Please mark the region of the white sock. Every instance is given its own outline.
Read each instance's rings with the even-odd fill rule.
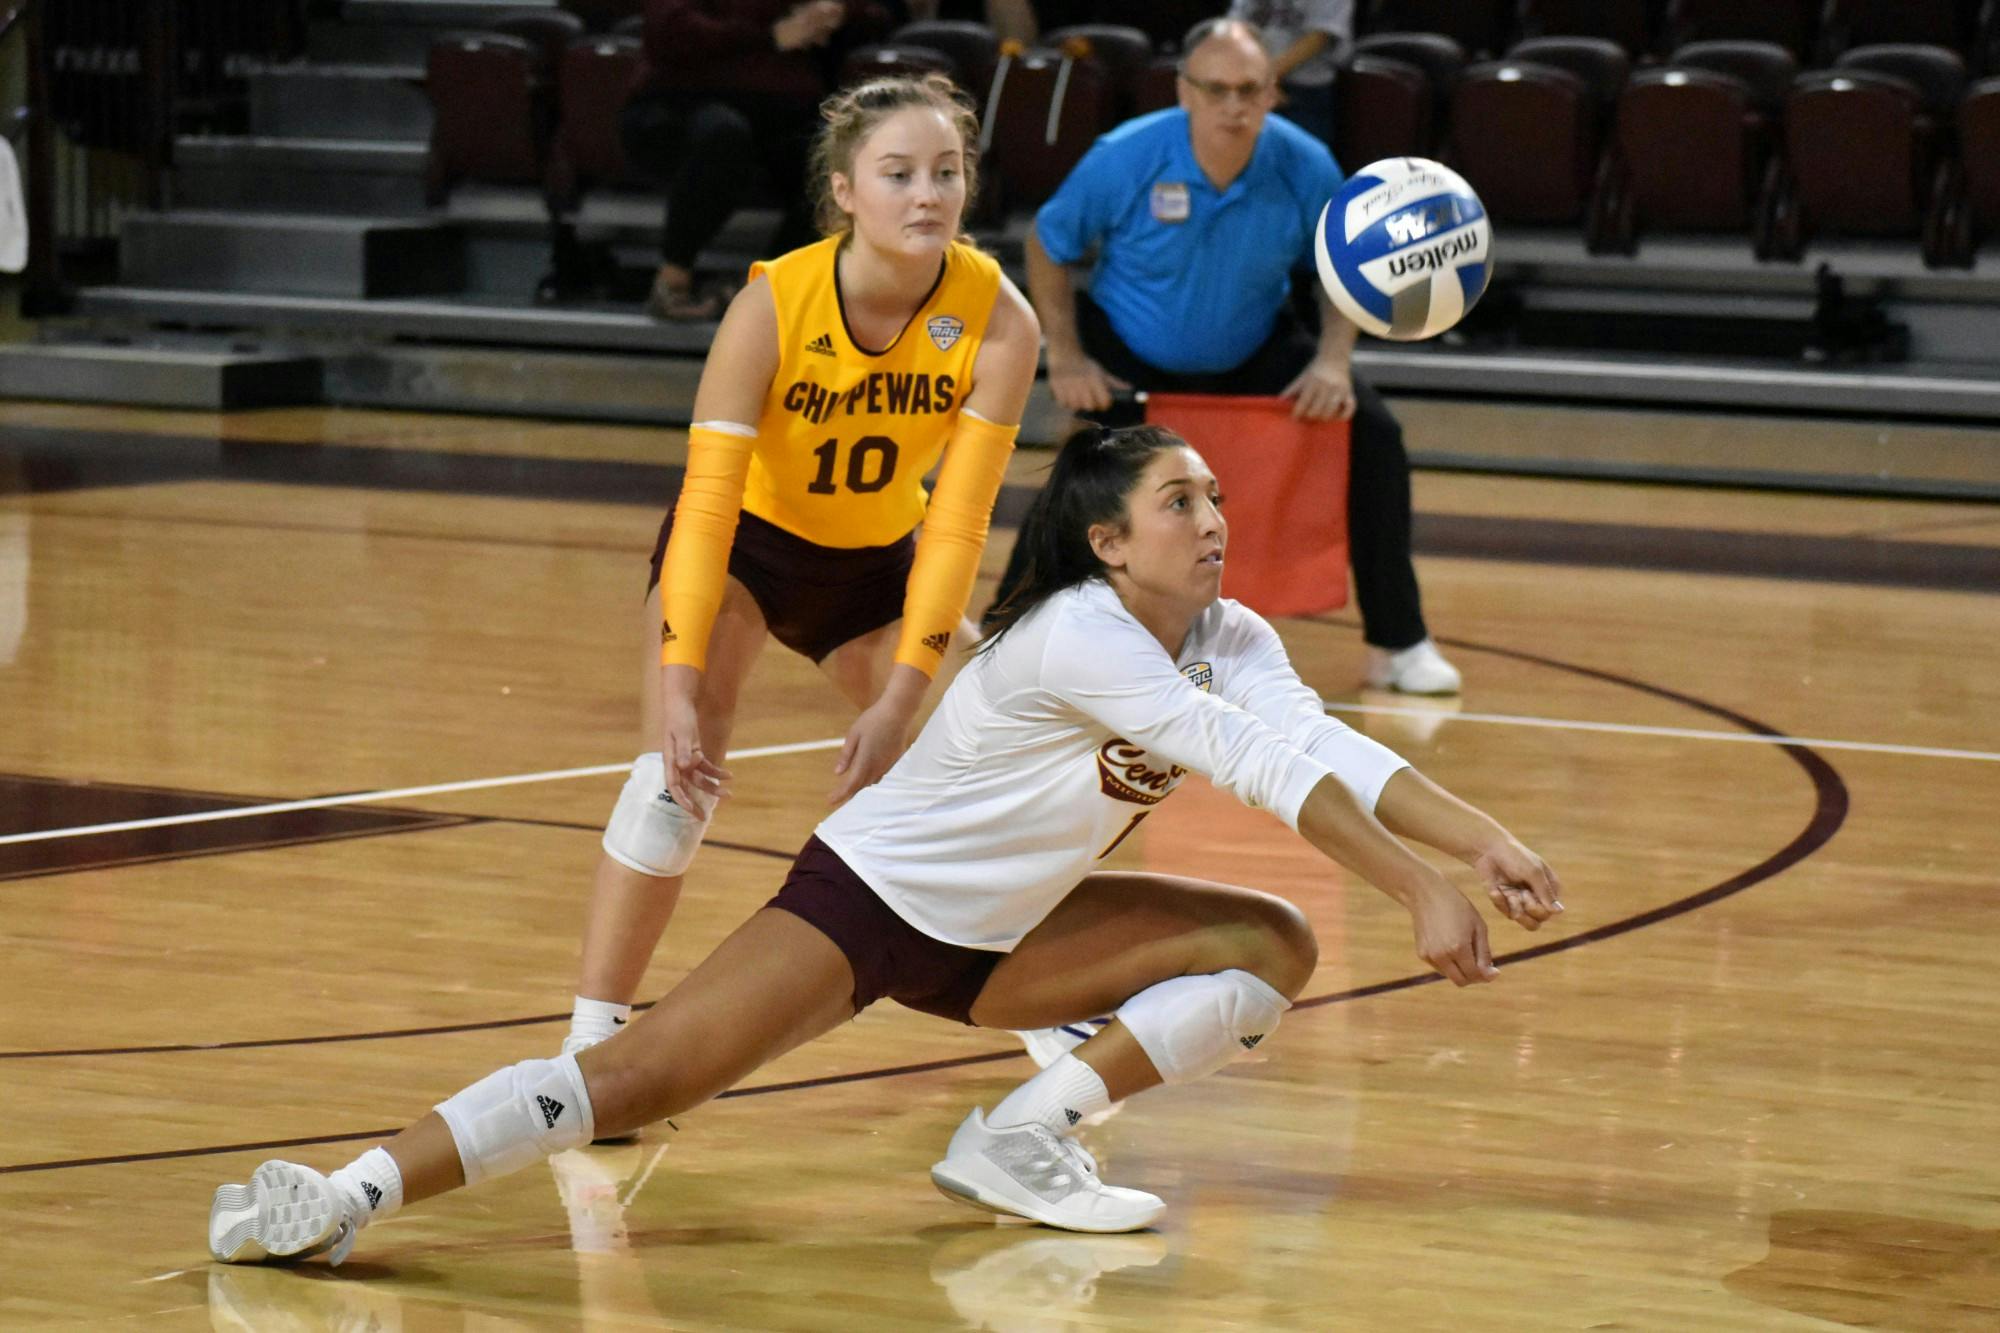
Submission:
[[[1082,1119],[1111,1107],[1106,1085],[1096,1071],[1072,1054],[1065,1054],[1004,1098],[987,1117],[987,1125],[998,1130],[1036,1122],[1059,1134],[1068,1134]]]
[[[382,1147],[369,1150],[347,1166],[332,1173],[329,1180],[348,1202],[359,1226],[365,1226],[400,1209],[403,1199],[403,1183],[396,1161]]]
[[[632,1005],[595,1000],[577,996],[574,1001],[571,1036],[602,1040],[614,1034],[630,1020]]]

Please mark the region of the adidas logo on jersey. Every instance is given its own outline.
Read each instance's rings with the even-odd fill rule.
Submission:
[[[831,357],[837,355],[829,333],[823,333],[806,344],[806,350]]]
[[[926,636],[921,640],[922,644],[942,656],[948,647],[952,637],[950,632],[940,632]]]
[[[564,1104],[545,1095],[537,1094],[536,1102],[542,1113],[545,1123],[545,1129],[552,1129],[566,1108]]]

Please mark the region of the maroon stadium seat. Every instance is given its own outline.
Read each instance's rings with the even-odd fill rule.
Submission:
[[[1113,81],[1102,65],[1092,58],[1075,59],[1058,50],[1035,48],[1017,55],[1004,55],[998,66],[984,136],[985,161],[998,163],[987,179],[997,179],[1006,209],[1036,206],[1051,194],[1097,138],[1113,125]]]
[[[541,52],[527,40],[502,33],[445,33],[433,42],[428,54],[426,85],[435,113],[427,163],[426,192],[431,204],[441,203],[455,182],[463,179],[516,184],[542,184],[552,120]]]
[[[1179,56],[1174,54],[1155,56],[1140,73],[1134,83],[1133,115],[1143,115],[1178,105]]]
[[[959,71],[960,82],[972,95],[976,104],[983,108],[999,53],[999,42],[992,29],[984,24],[966,21],[933,20],[909,23],[896,30],[889,39],[895,44],[922,46],[940,51],[951,59]]]
[[[1342,64],[1336,80],[1335,154],[1344,172],[1350,172],[1390,156],[1434,156],[1434,94],[1426,71],[1407,61],[1359,51]]]
[[[1579,222],[1585,217],[1597,177],[1603,137],[1603,118],[1599,93],[1585,79],[1565,69],[1511,58],[1468,66],[1453,93],[1449,136],[1456,165],[1478,192],[1495,220],[1550,224]]]
[[[2000,78],[1989,78],[1971,87],[1960,105],[1957,122],[1964,175],[1964,199],[1969,222],[1966,257],[1970,257],[1970,241],[2000,234]]]
[[[548,172],[549,195],[559,208],[571,208],[581,193],[594,184],[639,184],[626,159],[620,136],[619,115],[643,58],[639,41],[630,37],[606,35],[582,38],[571,45],[558,69],[558,125],[551,148]]]
[[[1955,192],[1955,171],[1944,150],[1944,126],[1956,110],[1964,80],[1962,63],[1955,54],[1938,48],[1896,46],[1859,49],[1842,57],[1841,67],[1801,74],[1788,96],[1785,114],[1786,158],[1795,207],[1786,209],[1780,252],[1796,256],[1805,238],[1816,233],[1925,237],[1927,260],[1941,261],[1942,212]]]
[[[1716,40],[1690,43],[1673,52],[1667,63],[1680,67],[1706,70],[1732,76],[1743,81],[1753,92],[1756,104],[1775,121],[1798,70],[1798,62],[1788,50],[1774,43],[1753,41]]]
[[[1379,33],[1360,39],[1355,46],[1355,53],[1384,57],[1417,66],[1427,77],[1432,92],[1431,137],[1434,141],[1447,122],[1451,93],[1467,62],[1466,50],[1448,36],[1430,33]]]
[[[848,87],[876,78],[894,75],[922,75],[934,72],[944,74],[964,88],[965,82],[954,60],[946,54],[930,46],[892,42],[859,47],[847,54],[840,67],[838,82],[841,87]]]
[[[1051,30],[1042,34],[1038,44],[1055,49],[1073,49],[1073,43],[1083,43],[1092,57],[1103,66],[1114,82],[1115,119],[1122,119],[1135,113],[1138,80],[1152,61],[1155,53],[1153,43],[1144,31],[1134,27],[1102,23],[1075,25]]]
[[[1652,49],[1656,41],[1654,5],[1647,0],[1522,0],[1520,11],[1520,35],[1524,38],[1551,36],[1589,36],[1613,41],[1633,57]]]
[[[1766,176],[1774,169],[1775,129],[1774,109],[1748,81],[1734,74],[1677,62],[1633,74],[1619,100],[1616,137],[1624,177],[1616,226],[1621,250],[1645,230],[1662,229],[1751,232],[1766,192],[1776,187]],[[1781,48],[1765,45],[1764,49],[1784,55]],[[1768,242],[1760,238],[1758,250],[1768,249]]]
[[[1564,69],[1582,79],[1607,115],[1615,103],[1630,73],[1631,60],[1622,47],[1606,39],[1587,37],[1544,37],[1525,40],[1515,45],[1507,54],[1508,59]]]
[[[535,12],[508,15],[486,25],[488,30],[523,39],[538,49],[546,70],[552,71],[559,65],[571,43],[586,33],[584,21],[576,15],[562,10],[546,10]]]
[[[1816,15],[1822,0],[1670,0],[1666,21],[1666,46],[1671,50],[1698,40],[1749,40],[1775,43],[1802,58],[1812,50],[1817,28]]]

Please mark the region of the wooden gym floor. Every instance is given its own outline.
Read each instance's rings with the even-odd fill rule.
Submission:
[[[1468,678],[1461,704],[1422,704],[1358,691],[1362,642],[1351,612],[1282,626],[1303,674],[1347,717],[1500,816],[1560,868],[1570,911],[1542,937],[1497,924],[1502,980],[1460,993],[1421,974],[1400,912],[1261,817],[1192,782],[1128,844],[1130,860],[1288,893],[1318,924],[1325,959],[1305,1002],[1254,1058],[1201,1085],[1150,1094],[1086,1135],[1108,1176],[1170,1200],[1158,1233],[1098,1239],[992,1222],[939,1198],[924,1175],[959,1118],[1029,1072],[1013,1041],[884,1006],[633,1146],[579,1152],[371,1229],[340,1271],[213,1267],[202,1244],[209,1192],[275,1154],[330,1168],[491,1067],[557,1047],[572,985],[577,924],[601,823],[633,749],[642,567],[682,444],[675,432],[325,411],[206,416],[15,405],[0,410],[0,1326],[254,1329],[672,1328],[697,1330],[1982,1329],[2000,1326],[2000,893],[2000,507],[1420,474],[1420,565],[1431,623]],[[648,982],[657,994],[768,895],[819,813],[845,711],[809,666],[773,648],[761,661],[739,725],[736,788]],[[1546,413],[1454,407],[1459,428],[1534,433]],[[1020,458],[1004,512],[1016,514],[1041,458]],[[1631,413],[1616,428],[1671,433],[1681,418]],[[1802,456],[1820,444],[1813,422],[1788,423]]]

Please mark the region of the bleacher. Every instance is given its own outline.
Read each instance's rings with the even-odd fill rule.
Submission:
[[[1337,81],[1342,165],[1411,153],[1450,162],[1478,187],[1496,222],[1496,284],[1486,303],[1448,342],[1363,345],[1357,361],[1386,390],[2000,419],[2000,0],[1610,0],[1373,0]],[[109,0],[42,3],[42,56],[61,133],[146,164],[150,187],[116,206],[116,266],[72,263],[36,346],[0,350],[0,393],[116,394],[139,350],[213,363],[217,338],[254,356],[317,356],[327,400],[681,420],[712,325],[653,323],[638,306],[657,254],[660,197],[623,162],[615,120],[639,54],[635,0],[332,0],[256,6],[260,23],[216,26],[231,0],[180,0],[182,47],[210,53],[168,113],[114,123],[100,112],[144,83],[145,33],[90,25]],[[919,24],[849,58],[846,79],[890,69],[940,69],[961,82],[982,108],[989,194],[975,220],[980,238],[1014,269],[1031,211],[1103,129],[1173,101],[1176,35],[1215,5],[1070,5],[1105,21],[1046,31],[1034,50],[1003,49],[979,25]],[[772,212],[747,211],[701,256],[703,269],[738,271],[768,236]],[[689,362],[661,376],[662,355]]]

